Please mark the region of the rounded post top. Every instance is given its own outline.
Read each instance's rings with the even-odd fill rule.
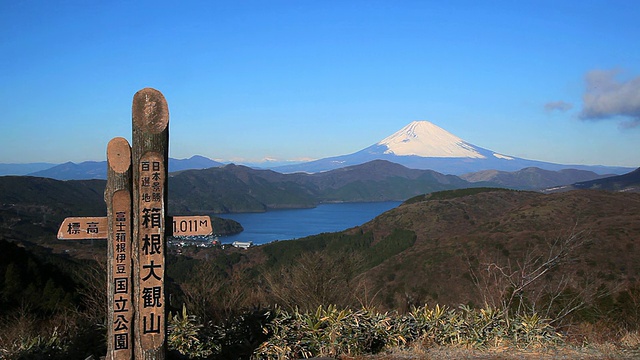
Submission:
[[[107,158],[109,166],[114,172],[119,173],[124,173],[129,170],[131,163],[131,149],[129,144],[127,140],[121,137],[116,137],[109,141],[107,148]]]
[[[152,88],[144,88],[136,93],[133,98],[132,112],[133,122],[133,126],[138,128],[145,132],[156,134],[163,132],[167,128],[169,120],[169,115],[168,106],[165,98],[161,92]]]

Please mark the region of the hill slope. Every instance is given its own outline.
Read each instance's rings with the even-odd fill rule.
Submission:
[[[540,193],[490,189],[469,189],[442,192],[414,198],[363,225],[341,233],[320,235],[301,240],[269,244],[253,251],[267,253],[267,264],[296,264],[309,251],[322,258],[346,257],[364,265],[361,275],[366,281],[369,294],[377,293],[385,307],[396,309],[426,302],[455,305],[462,303],[481,305],[492,296],[499,301],[508,289],[507,281],[531,270],[539,259],[545,259],[558,250],[566,251],[566,256],[558,261],[562,263],[528,290],[527,295],[542,297],[554,287],[580,294],[596,294],[599,290],[603,296],[614,296],[615,292],[640,282],[640,253],[636,252],[640,237],[640,194],[627,194],[592,191],[577,191],[547,195]],[[495,270],[501,269],[513,277],[508,279]]]
[[[258,170],[232,164],[222,167],[196,171],[185,171],[170,178],[170,206],[177,211],[192,211],[237,212],[264,211],[268,209],[313,207],[322,202],[357,202],[401,200],[427,192],[473,186],[458,177],[440,174],[434,171],[409,169],[397,164],[379,160],[364,164],[316,174],[297,173],[293,174],[283,174],[269,170]]]
[[[640,192],[640,168],[639,168],[629,173],[617,176],[613,176],[601,179],[580,182],[573,184],[573,187],[577,189],[595,189],[615,191]]]
[[[60,224],[65,217],[78,216],[106,216],[106,206],[104,200],[105,180],[77,180],[63,181],[46,178],[26,176],[0,176],[0,239],[13,240],[21,242],[25,241],[58,246],[73,248],[77,242],[57,242],[56,235]],[[234,234],[240,228],[234,220],[213,218],[218,233],[224,234],[225,228]],[[169,207],[170,215],[174,214]]]
[[[488,182],[503,187],[525,190],[536,190],[576,183],[576,182],[587,181],[604,178],[612,175],[600,175],[591,171],[571,169],[564,169],[557,171],[550,171],[534,167],[531,167],[512,172],[492,170],[488,170],[472,173],[464,174],[459,177],[465,180],[473,183],[480,182]]]

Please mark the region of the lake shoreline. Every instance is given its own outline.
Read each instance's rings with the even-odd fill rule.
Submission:
[[[215,214],[216,217],[234,220],[241,224],[244,229],[240,234],[220,236],[217,238],[223,243],[231,243],[235,241],[252,242],[256,245],[264,244],[279,240],[292,240],[322,233],[343,231],[353,227],[361,225],[371,220],[382,213],[400,205],[402,201],[386,201],[382,202],[350,202],[324,203],[312,208],[282,209],[276,209],[263,212]]]

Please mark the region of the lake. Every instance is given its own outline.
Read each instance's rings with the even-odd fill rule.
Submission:
[[[257,245],[279,240],[286,240],[295,239],[327,232],[337,232],[366,223],[382,213],[398,206],[402,202],[394,201],[387,202],[359,203],[345,203],[323,204],[311,209],[298,209],[276,210],[258,213],[216,214],[218,217],[235,220],[243,226],[244,231],[235,235],[219,237],[221,243],[230,243],[236,241],[252,242]]]

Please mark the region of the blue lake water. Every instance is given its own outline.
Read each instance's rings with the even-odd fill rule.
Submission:
[[[390,202],[354,203],[323,204],[311,209],[300,209],[276,210],[259,213],[217,214],[216,216],[237,221],[243,226],[244,231],[238,234],[218,238],[223,243],[230,243],[234,241],[251,241],[255,244],[262,244],[278,240],[286,240],[295,239],[326,232],[337,232],[366,223],[382,213],[398,206],[401,202],[392,201]]]

